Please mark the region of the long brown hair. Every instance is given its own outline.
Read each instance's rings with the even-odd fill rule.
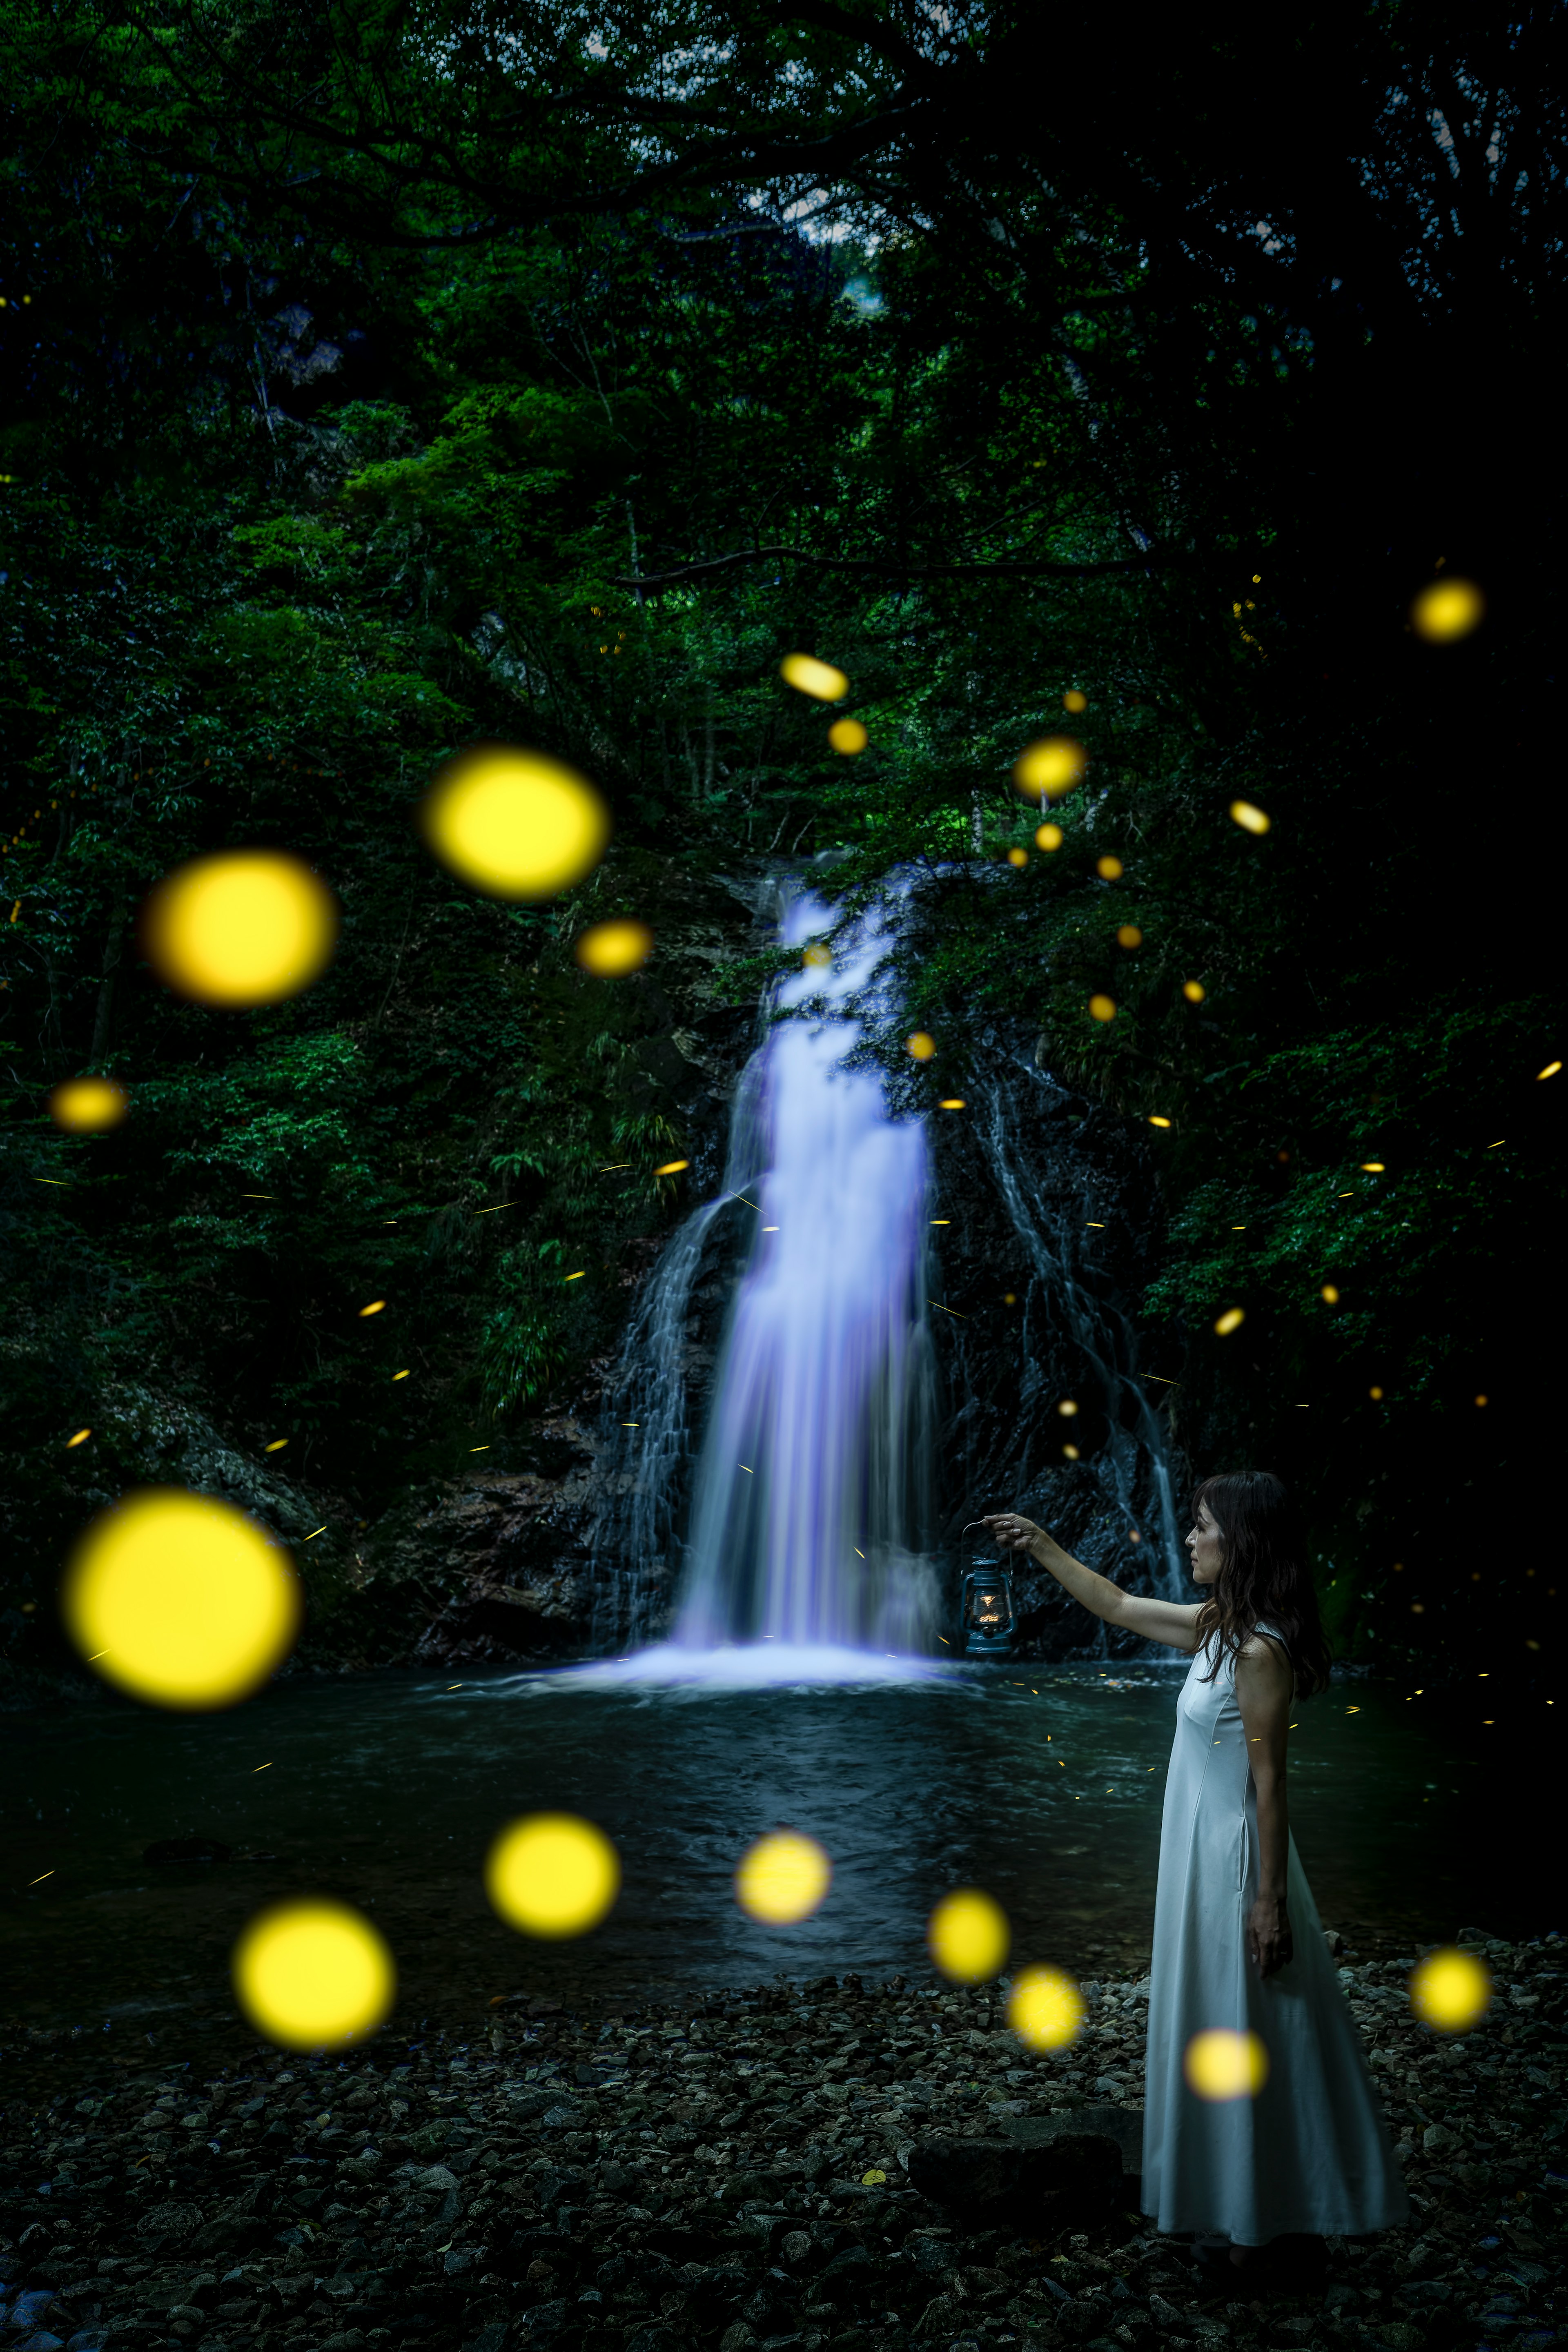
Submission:
[[[1297,1696],[1303,1698],[1328,1684],[1332,1656],[1321,1628],[1301,1525],[1288,1490],[1277,1475],[1262,1470],[1212,1475],[1196,1486],[1191,1504],[1194,1517],[1205,1502],[1220,1534],[1222,1567],[1198,1617],[1198,1637],[1213,1649],[1214,1663],[1205,1679],[1212,1682],[1225,1658],[1237,1656],[1262,1622],[1279,1633],[1295,1673]]]

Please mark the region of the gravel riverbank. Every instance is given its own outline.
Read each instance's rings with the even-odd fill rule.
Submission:
[[[1348,1967],[1344,1976],[1404,2155],[1415,2222],[1372,2244],[1331,2242],[1327,2274],[1296,2292],[1201,2294],[1184,2244],[1157,2238],[1135,2209],[1146,1986],[1131,1978],[1089,1985],[1088,2026],[1070,2053],[1032,2057],[1005,2027],[999,1993],[830,1979],[611,2012],[498,2005],[469,2036],[376,2042],[346,2057],[303,2061],[268,2050],[210,2077],[160,2056],[59,2063],[59,2092],[19,2096],[18,2079],[48,2084],[49,2037],[7,2037],[0,2291],[16,2352],[161,2347],[334,2352],[405,2344],[433,2352],[672,2352],[691,2340],[727,2352],[888,2352],[905,2344],[991,2347],[1047,2339],[1122,2352],[1174,2345],[1394,2352],[1479,2345],[1545,2352],[1561,2318],[1565,2203],[1562,1939],[1487,1946],[1498,1998],[1474,2033],[1441,2039],[1410,2019],[1402,1962]]]

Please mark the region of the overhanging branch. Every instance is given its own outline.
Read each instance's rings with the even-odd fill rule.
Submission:
[[[1184,559],[1173,551],[1153,551],[1127,559],[1081,562],[1046,560],[916,564],[892,556],[855,558],[824,555],[805,550],[778,545],[737,551],[656,572],[610,576],[613,586],[649,592],[756,562],[793,561],[840,572],[902,580],[950,577],[1126,575],[1181,562]]]

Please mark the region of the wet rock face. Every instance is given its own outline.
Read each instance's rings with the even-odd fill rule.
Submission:
[[[1024,2061],[990,1997],[824,1980],[797,1991],[771,1988],[638,2013],[502,2012],[463,2042],[383,2041],[341,2063],[257,2054],[248,2065],[198,2084],[184,2067],[84,2066],[78,2045],[4,2050],[7,2081],[30,2087],[8,2102],[0,2199],[0,2304],[24,2352],[191,2346],[194,2352],[346,2352],[408,2345],[440,2352],[679,2352],[682,2347],[900,2352],[905,2345],[1077,2345],[1146,2352],[1163,2341],[1250,2352],[1458,2352],[1476,2345],[1547,2352],[1563,2319],[1563,1944],[1489,1948],[1500,1995],[1486,2023],[1461,2042],[1444,2042],[1411,2021],[1401,1972],[1375,1963],[1347,1976],[1403,2150],[1415,2221],[1370,2244],[1331,2243],[1325,2266],[1213,2292],[1197,2278],[1186,2245],[1153,2232],[1124,2167],[1141,2121],[1134,2092],[1118,2108],[1091,2107],[1073,2086],[1115,2046],[1137,2075],[1143,2024],[1137,1985],[1092,1987],[1086,2037],[1073,2052]],[[1017,2192],[1079,2188],[1094,2179],[1097,2211],[1015,2207]]]
[[[1047,1527],[1074,1555],[1131,1589],[1149,1589],[1160,1545],[1152,1449],[1163,1450],[1179,1504],[1190,1483],[1173,1412],[1180,1391],[1145,1376],[1177,1370],[1134,1325],[1133,1310],[1155,1266],[1163,1218],[1152,1160],[1129,1135],[1127,1120],[1060,1086],[1034,1060],[1031,1040],[998,1034],[989,1038],[986,1066],[965,1088],[965,1113],[932,1124],[937,1214],[949,1221],[933,1231],[933,1329],[946,1410],[939,1444],[941,1531],[953,1600],[970,1559],[993,1556],[977,1529],[963,1535],[963,1524],[990,1510],[1015,1509]],[[1027,1559],[1009,1562],[1019,1620],[1018,1655],[1058,1658],[1098,1651],[1100,1632]]]

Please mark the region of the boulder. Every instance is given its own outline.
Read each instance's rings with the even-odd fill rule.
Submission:
[[[1142,2113],[1110,2105],[1084,2105],[1068,2113],[1007,2118],[1003,2126],[1007,2137],[1022,2147],[1048,2147],[1063,2137],[1079,2137],[1086,2135],[1114,2139],[1119,2148],[1123,2180],[1141,2178],[1143,2121]]]
[[[1099,2220],[1114,2207],[1121,2191],[1122,2160],[1119,2141],[1108,2133],[1089,2133],[1080,2129],[1060,2134],[1043,2146],[1024,2147],[1013,2139],[973,2139],[933,2136],[913,2143],[905,2160],[909,2178],[920,2193],[978,2228],[1002,2222],[1053,2230],[1071,2220]]]

